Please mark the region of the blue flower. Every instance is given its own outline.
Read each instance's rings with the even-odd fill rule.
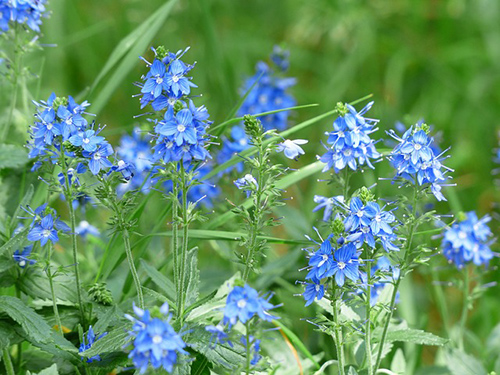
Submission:
[[[260,353],[260,344],[261,340],[255,338],[254,336],[250,335],[249,338],[250,343],[247,343],[247,341],[246,337],[242,335],[240,341],[244,347],[247,347],[247,345],[250,345],[250,350],[253,354],[253,356],[250,362],[251,365],[254,366],[259,362],[262,357],[259,353]]]
[[[346,231],[353,231],[357,229],[362,225],[365,226],[370,226],[371,220],[374,216],[374,212],[372,210],[365,208],[360,198],[358,197],[353,197],[350,202],[350,213],[344,222]]]
[[[271,321],[277,318],[267,311],[276,307],[267,301],[270,297],[267,299],[260,297],[256,290],[247,285],[243,287],[239,286],[235,286],[229,294],[227,298],[224,313],[223,324],[229,324],[229,326],[233,326],[239,321],[244,324],[256,316],[265,321]]]
[[[446,200],[441,191],[443,184],[449,177],[445,175],[448,171],[453,171],[441,164],[442,156],[444,152],[436,156],[434,150],[433,139],[423,130],[427,126],[424,124],[418,124],[408,129],[401,138],[392,130],[387,133],[399,143],[396,146],[389,155],[389,159],[397,171],[396,178],[401,178],[409,181],[414,184],[421,186],[429,185],[432,192],[438,201]]]
[[[254,191],[258,188],[258,184],[255,178],[250,174],[246,174],[245,176],[234,181],[234,183],[237,187],[237,188],[241,190],[242,189],[244,190],[247,196],[247,198],[250,197],[252,191]]]
[[[27,239],[34,242],[39,240],[42,247],[50,240],[53,244],[59,241],[58,232],[54,226],[54,220],[51,214],[47,214],[36,224],[33,227],[28,234]]]
[[[395,282],[399,278],[400,274],[400,269],[397,267],[392,265],[390,261],[387,257],[383,256],[378,259],[376,264],[371,268],[371,274],[375,275],[377,271],[382,271],[383,273],[382,277],[376,279],[371,289],[371,294],[370,303],[372,306],[376,304],[382,292],[387,286],[387,285]],[[399,303],[399,290],[396,296],[396,303]]]
[[[231,134],[230,138],[222,137],[222,147],[217,155],[216,160],[219,165],[224,163],[232,158],[236,154],[241,152],[250,147],[249,140],[242,126],[234,126],[231,130]],[[220,175],[228,173],[235,168],[240,174],[243,170],[243,162],[239,162],[234,166],[228,168],[220,173]]]
[[[82,342],[79,348],[79,353],[81,353],[85,351],[90,349],[94,343],[109,333],[105,332],[97,337],[97,339],[95,335],[92,326],[89,326],[89,329],[87,335],[87,339],[86,341],[84,336],[82,339]],[[91,363],[95,361],[101,361],[100,355],[96,355],[87,359],[86,363]],[[84,357],[82,357],[83,361]]]
[[[96,237],[98,237],[100,234],[99,230],[94,226],[88,223],[87,221],[83,220],[78,225],[75,229],[76,233],[83,238],[86,238],[88,234],[89,235]]]
[[[0,29],[5,32],[9,30],[9,21],[15,22],[26,25],[35,32],[40,32],[39,24],[41,26],[41,17],[45,16],[45,6],[46,0],[27,0],[7,1],[3,0],[0,5]]]
[[[148,76],[149,76],[141,90],[142,93],[147,93],[152,95],[154,99],[158,98],[161,94],[163,90],[168,91],[170,87],[167,83],[165,79],[166,69],[164,64],[159,60],[155,59],[152,64]]]
[[[89,162],[89,168],[93,175],[96,175],[103,169],[111,168],[114,165],[106,158],[113,154],[113,150],[111,145],[107,142],[103,142],[94,152],[83,151],[82,153],[85,158],[89,159],[88,164]]]
[[[324,209],[323,217],[323,221],[328,222],[333,212],[334,207],[344,204],[344,197],[340,195],[338,196],[328,198],[323,196],[315,195],[314,198],[314,202],[318,204],[313,210],[313,213],[321,209]]]
[[[198,87],[193,83],[191,82],[189,78],[184,75],[192,69],[192,67],[185,64],[179,59],[175,59],[170,63],[166,77],[167,77],[167,82],[170,86],[170,89],[175,96],[180,94],[185,95],[190,95],[190,87]]]
[[[164,121],[159,122],[155,129],[156,132],[164,136],[172,136],[172,140],[176,143],[177,146],[181,146],[186,143],[193,144],[197,144],[197,131],[193,124],[193,117],[191,111],[188,109],[184,109],[175,114],[173,109],[169,108],[165,114]]]
[[[375,127],[379,120],[365,118],[364,115],[372,106],[374,102],[369,102],[361,111],[357,112],[355,108],[348,104],[340,103],[336,106],[341,115],[334,121],[333,125],[334,131],[326,134],[329,135],[327,143],[331,146],[327,147],[327,153],[317,159],[326,164],[322,172],[332,169],[337,173],[342,170],[347,166],[352,170],[357,170],[358,165],[366,165],[371,168],[374,168],[371,161],[379,159],[381,155],[377,152],[374,141],[370,139],[370,134],[377,130]]]
[[[303,149],[298,145],[305,144],[309,141],[300,139],[294,140],[290,140],[288,139],[283,142],[278,144],[277,145],[277,152],[279,152],[283,151],[286,157],[290,159],[294,159],[297,160],[299,156],[304,154],[304,153]]]
[[[332,268],[333,275],[335,276],[335,281],[338,286],[343,286],[345,282],[346,277],[350,279],[355,282],[359,279],[359,262],[358,257],[356,254],[357,250],[355,245],[352,243],[348,243],[335,251],[334,256],[334,260]]]
[[[114,172],[120,172],[125,180],[128,181],[134,176],[134,166],[131,164],[123,160],[119,160],[116,165],[113,165],[110,170],[109,173]]]
[[[29,265],[32,265],[36,263],[36,260],[32,259],[29,259],[33,246],[31,245],[23,248],[23,250],[20,254],[19,250],[16,250],[13,255],[13,259],[18,263],[19,267],[24,268]]]
[[[134,305],[133,308],[137,318],[127,315],[125,316],[134,323],[132,329],[129,333],[133,340],[132,344],[133,348],[129,354],[129,358],[131,358],[135,367],[139,370],[141,374],[145,373],[150,364],[154,369],[162,368],[172,374],[179,354],[189,355],[185,349],[186,345],[181,336],[174,330],[170,324],[171,317],[168,305],[166,303],[160,308],[160,312],[165,318],[152,317],[150,311],[140,309]]]
[[[305,279],[316,280],[320,280],[327,277],[332,276],[333,272],[333,268],[334,262],[332,254],[332,247],[330,241],[331,235],[326,240],[322,242],[319,249],[315,253],[310,254],[309,263],[309,272]]]
[[[487,223],[492,219],[487,215],[479,220],[475,212],[471,211],[466,214],[465,220],[456,223],[444,233],[442,244],[443,254],[450,263],[454,263],[458,268],[462,268],[466,263],[471,262],[478,266],[481,265],[488,265],[490,260],[495,256],[490,247],[492,241],[492,233]]]
[[[323,298],[325,291],[324,285],[320,284],[319,281],[313,280],[313,283],[306,283],[305,292],[304,290],[303,296],[306,301],[305,307],[306,305],[306,307],[310,305],[315,301],[313,300],[320,300]]]
[[[104,140],[104,137],[98,136],[94,130],[90,129],[83,132],[80,132],[74,135],[69,138],[70,143],[78,147],[82,147],[85,151],[90,152],[95,152],[98,147]]]
[[[211,339],[211,343],[213,343],[213,347],[214,347],[219,344],[223,345],[227,343],[230,347],[234,347],[232,343],[229,339],[228,333],[223,329],[225,329],[225,325],[223,325],[221,321],[217,326],[212,325],[204,327],[206,331],[211,333],[212,335]]]

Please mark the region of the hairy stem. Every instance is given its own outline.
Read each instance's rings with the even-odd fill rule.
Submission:
[[[183,165],[181,161],[180,172],[180,176],[182,200],[181,204],[182,226],[182,245],[180,255],[180,270],[179,274],[180,286],[180,291],[179,316],[182,324],[185,307],[185,303],[188,285],[187,274],[188,274],[187,270],[188,266],[187,262],[188,250],[188,243],[189,239],[188,234],[189,225],[187,207],[188,209],[187,194],[188,186],[186,177],[186,173]]]
[[[139,303],[139,307],[144,310],[144,301],[142,289],[140,281],[135,265],[130,244],[130,239],[128,229],[122,226],[122,232],[127,259],[132,276],[137,292]],[[120,212],[120,218],[123,225],[123,218]]]
[[[179,194],[177,181],[173,181],[173,189],[172,193],[174,198],[172,201],[172,211],[173,225],[172,229],[173,235],[173,240],[172,244],[173,248],[174,272],[174,279],[176,290],[176,302],[178,306],[180,302],[182,291],[181,293],[180,287],[179,272],[180,274],[179,265],[179,251],[178,247],[179,242],[178,233],[178,194]]]
[[[245,324],[246,330],[245,336],[246,340],[246,370],[245,368],[246,375],[249,375],[251,370],[251,361],[250,356],[251,358],[251,353],[250,334],[249,324],[248,320]]]
[[[63,191],[68,207],[70,219],[72,246],[72,250],[75,274],[76,287],[77,291],[77,299],[83,326],[85,327],[86,321],[84,309],[81,292],[81,286],[79,265],[78,258],[76,223],[76,217],[73,205],[73,197],[71,192],[72,186],[68,171],[68,166],[65,159],[65,152],[64,147],[61,146],[61,166],[65,180],[65,186],[63,186]]]
[[[4,348],[2,352],[3,356],[3,361],[5,366],[6,372],[7,375],[15,375],[14,369],[10,355],[10,353],[8,348]]]
[[[412,210],[409,226],[408,237],[405,249],[404,258],[399,276],[394,285],[391,298],[388,315],[384,324],[383,331],[375,364],[375,373],[380,366],[384,347],[390,322],[392,318],[395,307],[397,293],[402,280],[404,276],[404,272],[403,268],[406,268],[410,252],[411,252],[413,239],[418,225],[416,225],[416,209],[418,194],[418,187],[414,185],[414,191],[412,203]]]
[[[54,314],[56,322],[59,331],[63,336],[63,330],[61,321],[58,309],[55,291],[53,281],[53,276],[50,263],[52,255],[53,244],[49,241],[48,245],[49,245],[47,252],[47,265],[45,270],[48,278],[50,287]]]
[[[373,375],[372,353],[371,346],[371,262],[370,258],[367,262],[367,280],[366,303],[365,307],[366,311],[365,339],[366,357],[367,361],[368,375]]]
[[[336,287],[334,283],[334,279],[332,277],[332,298],[331,302],[333,318],[334,326],[334,339],[336,347],[338,364],[339,370],[339,375],[345,375],[345,371],[344,366],[345,366],[344,351],[342,329],[339,322],[339,309],[340,311],[339,301],[336,294]]]

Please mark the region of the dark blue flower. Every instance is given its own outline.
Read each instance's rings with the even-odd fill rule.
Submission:
[[[58,232],[54,226],[55,225],[54,220],[51,214],[47,214],[36,224],[33,227],[28,234],[27,239],[34,242],[39,240],[42,247],[50,240],[53,244],[59,241]]]
[[[164,121],[159,122],[155,129],[156,132],[164,136],[170,137],[175,142],[177,146],[181,146],[186,143],[193,144],[197,144],[197,132],[194,126],[192,112],[188,109],[184,109],[175,114],[173,109],[169,108],[165,114]]]
[[[131,358],[135,367],[139,370],[141,374],[146,372],[149,365],[156,369],[162,368],[172,374],[179,354],[189,355],[185,349],[186,345],[181,336],[174,330],[170,324],[171,316],[169,312],[168,304],[164,303],[159,312],[163,314],[164,318],[152,317],[150,311],[140,309],[134,305],[133,308],[137,318],[127,315],[125,316],[134,323],[132,329],[129,333],[133,340],[132,343],[133,348],[129,354],[129,358]]]
[[[90,152],[95,152],[98,147],[104,140],[104,137],[98,136],[94,130],[90,129],[83,132],[80,132],[74,135],[69,138],[70,143],[78,147],[82,147],[85,151]]]
[[[331,235],[326,240],[322,242],[319,249],[315,252],[310,254],[309,263],[308,261],[309,268],[309,272],[305,279],[314,280],[320,280],[323,278],[331,276],[333,273],[333,266],[334,262],[332,254],[332,247],[330,241]]]
[[[95,335],[92,326],[89,326],[89,329],[87,335],[87,339],[86,341],[84,336],[82,339],[82,342],[79,348],[79,353],[81,353],[85,351],[90,349],[94,343],[109,333],[105,332],[97,337],[97,339]],[[95,361],[101,361],[101,359],[99,355],[95,355],[95,356],[88,358],[86,362],[91,363]],[[83,361],[84,357],[82,357]]]
[[[103,142],[94,152],[83,151],[83,156],[88,159],[89,168],[92,174],[96,175],[103,169],[111,168],[113,165],[107,158],[113,154],[113,150],[111,145],[107,142]]]
[[[255,316],[258,316],[261,320],[270,321],[277,318],[276,317],[267,312],[275,307],[264,298],[259,296],[258,292],[246,284],[245,287],[235,286],[229,294],[227,298],[224,313],[223,324],[229,324],[229,326],[233,326],[239,321],[244,324]]]
[[[366,208],[359,197],[353,197],[350,202],[350,210],[349,215],[344,222],[346,231],[353,231],[357,229],[361,225],[366,226],[370,226],[371,220],[374,216],[374,212],[371,210]]]
[[[225,325],[223,325],[221,321],[217,326],[212,325],[204,327],[206,331],[212,333],[211,342],[213,346],[214,347],[219,344],[223,345],[227,343],[230,347],[234,347],[232,343],[229,339],[228,333],[226,332],[225,331]]]
[[[319,300],[323,298],[325,291],[324,285],[320,284],[319,281],[317,283],[314,279],[312,283],[305,283],[306,287],[304,293],[302,294],[306,302],[305,306],[307,307],[308,306],[314,302],[314,300]]]
[[[29,265],[32,265],[36,263],[36,260],[32,259],[29,259],[33,246],[31,245],[23,248],[23,250],[20,254],[19,250],[16,250],[13,255],[13,259],[18,263],[19,267],[24,268]]]
[[[159,60],[155,59],[151,65],[149,74],[147,79],[142,88],[141,92],[146,94],[151,94],[154,99],[158,98],[161,94],[163,90],[168,91],[170,87],[167,83],[165,78],[166,72],[166,68],[164,64]]]
[[[125,180],[128,181],[134,176],[134,166],[131,164],[123,160],[119,160],[116,165],[112,166],[109,173],[114,172],[120,172]]]
[[[332,268],[332,272],[335,278],[335,282],[336,282],[338,286],[343,286],[345,282],[346,277],[350,279],[355,282],[359,279],[359,263],[356,246],[352,243],[348,243],[335,251],[334,256],[334,260]]]
[[[25,0],[9,1],[3,0],[0,4],[0,29],[5,32],[9,30],[9,21],[27,25],[32,30],[40,33],[41,17],[45,16],[45,6],[46,0]]]
[[[258,183],[256,179],[250,174],[246,174],[245,176],[234,181],[234,183],[237,187],[239,190],[243,189],[247,195],[247,199],[251,194],[251,192],[256,190],[257,188],[258,190]]]

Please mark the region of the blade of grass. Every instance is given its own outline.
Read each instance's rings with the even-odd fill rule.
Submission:
[[[280,321],[278,320],[273,320],[273,323],[284,333],[297,349],[299,349],[306,357],[310,359],[315,366],[316,366],[319,370],[320,366],[313,356],[299,338],[288,328]]]
[[[103,108],[122,81],[135,65],[140,54],[144,52],[167,18],[177,0],[170,0],[160,8],[134,31],[121,41],[119,45],[113,52],[105,66],[92,86],[92,91],[109,71],[115,70],[104,86],[99,92],[96,97],[91,100],[93,103],[92,112],[98,114]]]

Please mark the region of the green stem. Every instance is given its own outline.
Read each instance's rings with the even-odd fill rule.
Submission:
[[[5,367],[7,375],[15,375],[14,368],[11,359],[10,354],[8,348],[4,348],[2,352],[3,354],[3,360]]]
[[[367,359],[368,375],[373,375],[372,353],[371,346],[371,259],[368,259],[367,264],[367,281],[366,304],[366,314],[365,337],[366,359]]]
[[[123,218],[120,212],[119,216],[122,226],[122,232],[127,259],[132,276],[137,292],[139,303],[139,307],[144,310],[144,300],[140,281],[135,265],[130,244],[130,239],[128,229],[123,226]]]
[[[49,240],[48,246],[47,257],[47,261],[46,272],[49,282],[50,289],[51,293],[53,307],[56,323],[58,327],[59,332],[63,335],[63,330],[61,321],[58,309],[55,291],[53,281],[53,275],[51,269],[51,263],[50,265],[52,254],[53,244]]]
[[[186,175],[182,160],[180,166],[180,174],[181,188],[182,200],[181,204],[182,226],[182,244],[180,256],[180,272],[179,276],[180,284],[180,292],[179,315],[182,324],[185,308],[185,303],[188,285],[186,278],[188,273],[187,271],[188,241],[189,241],[188,234],[188,229],[189,225],[187,207],[188,209],[187,195],[188,185],[187,187]]]
[[[253,267],[256,250],[258,246],[257,242],[259,229],[262,218],[263,207],[262,206],[262,200],[264,188],[264,184],[265,170],[266,166],[264,162],[264,151],[262,142],[259,142],[258,147],[257,159],[259,168],[258,172],[257,187],[254,198],[254,204],[253,219],[250,224],[250,238],[245,265],[245,268],[243,274],[243,281],[246,283],[249,277],[250,272]]]
[[[414,235],[417,228],[416,221],[416,209],[418,194],[418,187],[414,185],[414,191],[412,203],[412,209],[409,227],[407,243],[406,243],[403,263],[401,264],[399,276],[394,285],[391,298],[388,315],[384,324],[383,331],[375,364],[375,373],[380,366],[384,347],[390,322],[392,318],[395,308],[397,293],[407,267],[408,258],[411,251]]]
[[[337,353],[337,357],[339,370],[339,375],[345,375],[345,371],[344,367],[345,365],[344,352],[342,332],[342,328],[339,322],[339,308],[338,299],[336,293],[336,288],[335,283],[332,277],[332,298],[331,302],[332,310],[334,325],[334,339]]]
[[[468,311],[469,302],[470,294],[470,282],[469,271],[468,267],[464,267],[463,271],[464,275],[463,303],[461,316],[460,321],[460,330],[459,349],[463,351],[464,349],[464,339],[466,331],[466,326]]]
[[[250,334],[249,326],[249,322],[248,321],[245,323],[246,331],[246,371],[246,375],[248,375],[250,374],[251,364],[251,358],[250,360],[251,354]]]
[[[349,182],[351,174],[349,172],[349,168],[346,166],[344,170],[343,190],[344,201],[345,200],[346,202],[349,191]]]
[[[70,219],[72,246],[73,261],[74,263],[77,294],[77,299],[83,326],[86,327],[86,321],[85,314],[81,292],[81,286],[78,255],[76,225],[76,217],[73,205],[73,197],[71,191],[72,187],[68,171],[68,166],[65,159],[65,152],[64,147],[61,147],[61,165],[65,179],[66,185],[63,189],[64,194],[68,207]]]
[[[173,237],[173,250],[174,254],[173,258],[174,262],[174,279],[176,290],[176,302],[178,306],[180,301],[181,296],[179,274],[179,251],[178,247],[179,242],[178,233],[178,182],[173,180],[173,189],[172,193],[174,198],[172,201],[172,211],[173,225],[172,229]]]

